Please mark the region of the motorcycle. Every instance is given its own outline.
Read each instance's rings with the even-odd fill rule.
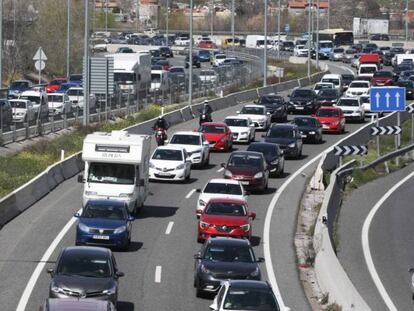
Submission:
[[[158,146],[163,146],[165,143],[166,138],[167,140],[166,130],[162,128],[156,128],[155,131],[155,136],[156,142]]]
[[[211,113],[207,111],[204,109],[202,110],[200,110],[199,123],[199,125],[201,125],[206,122],[212,122],[212,120]]]

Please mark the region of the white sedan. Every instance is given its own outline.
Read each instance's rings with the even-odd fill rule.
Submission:
[[[35,120],[36,119],[37,109],[35,108],[30,100],[20,99],[10,99],[9,102],[12,108],[12,114],[13,122],[30,122]]]
[[[184,148],[188,154],[192,164],[202,166],[200,167],[205,167],[209,165],[210,155],[210,146],[209,142],[205,139],[203,134],[198,132],[183,131],[181,132],[177,132],[173,134],[168,144],[171,145]]]
[[[345,93],[346,96],[348,97],[352,97],[364,95],[369,94],[370,87],[370,83],[369,81],[361,80],[355,80],[350,83],[346,92]]]
[[[72,109],[71,103],[68,96],[64,93],[52,93],[47,95],[48,100],[48,104],[49,114],[52,115],[62,115],[70,113]]]
[[[256,129],[267,130],[271,124],[270,113],[266,111],[266,107],[261,105],[245,105],[242,109],[241,111],[237,111],[237,112],[240,116],[244,116],[250,118],[254,124],[256,128]]]
[[[248,143],[255,140],[255,127],[253,123],[249,117],[241,116],[227,116],[224,121],[230,129],[233,134],[233,142],[246,142]]]
[[[196,189],[200,194],[197,203],[196,213],[199,217],[210,199],[218,198],[242,200],[247,201],[247,195],[240,181],[228,179],[212,179],[201,189]]]
[[[181,147],[169,146],[159,146],[154,152],[150,160],[149,169],[149,180],[164,180],[181,181],[185,181],[190,179],[191,171],[191,162],[185,149]]]
[[[341,97],[335,105],[336,106],[341,108],[343,112],[346,119],[348,120],[350,119],[358,121],[362,123],[365,119],[365,111],[359,97]]]
[[[71,103],[73,109],[78,109],[83,110],[84,105],[84,101],[83,88],[81,87],[72,87],[67,90],[66,94],[67,94]],[[89,105],[89,109],[94,109],[96,105],[96,98],[94,94],[90,94]]]

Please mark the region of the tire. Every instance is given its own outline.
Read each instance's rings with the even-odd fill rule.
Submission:
[[[210,161],[210,154],[209,154],[205,162],[204,167],[207,168],[209,167]]]

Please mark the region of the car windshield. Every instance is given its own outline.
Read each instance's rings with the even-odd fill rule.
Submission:
[[[176,68],[172,67],[171,69],[170,67],[170,73],[184,73],[184,69],[182,68]]]
[[[324,43],[320,43],[319,46],[321,48],[333,48],[333,43],[331,42],[322,42]]]
[[[159,83],[161,80],[161,74],[156,74],[152,73],[151,76],[151,81],[157,83]]]
[[[213,202],[208,204],[205,210],[205,214],[210,215],[216,215],[235,216],[245,216],[247,215],[245,207],[241,204],[236,203],[218,202]]]
[[[24,99],[25,99],[35,103],[38,104],[40,103],[40,97],[38,96],[22,96],[19,98]]]
[[[242,119],[225,119],[225,121],[224,121],[228,126],[239,127],[247,127],[248,125],[248,120]]]
[[[316,114],[319,117],[338,117],[339,115],[339,111],[335,109],[319,109]]]
[[[221,245],[209,245],[204,254],[203,258],[204,260],[222,262],[246,262],[251,263],[255,262],[255,258],[252,251],[250,247],[245,246]]]
[[[371,66],[367,67],[360,67],[360,73],[375,73],[377,70],[376,66]]]
[[[337,106],[347,106],[358,107],[359,105],[358,99],[351,99],[343,98],[338,101]]]
[[[241,111],[241,114],[246,114],[259,115],[263,115],[265,112],[264,108],[260,107],[243,107]]]
[[[335,53],[343,53],[344,51],[345,50],[341,48],[337,48],[332,51]]]
[[[59,85],[65,82],[61,80],[53,80],[48,84],[53,85]]]
[[[10,86],[11,89],[15,89],[28,88],[28,83],[23,81],[14,81],[16,82],[12,82]]]
[[[347,55],[351,54],[355,54],[356,52],[357,51],[350,49],[352,50],[347,50],[346,49],[345,54],[349,54]]]
[[[319,97],[337,97],[337,95],[338,95],[336,90],[334,89],[322,89],[319,93]]]
[[[273,128],[272,128],[267,132],[266,137],[275,138],[294,138],[294,131],[290,128],[279,127],[275,127]]]
[[[273,294],[269,290],[251,289],[246,289],[230,288],[225,298],[223,306],[223,310],[243,310],[266,311],[280,311],[279,307]]]
[[[274,146],[271,144],[252,144],[248,147],[247,151],[253,151],[262,153],[265,157],[265,158],[270,159],[276,157],[278,154],[278,148]]]
[[[339,79],[335,78],[323,78],[321,82],[329,82],[334,84],[335,85],[339,85]]]
[[[312,96],[312,91],[310,90],[295,90],[292,94],[291,96],[294,97],[308,97]]]
[[[294,121],[295,124],[299,126],[315,127],[316,125],[316,120],[312,118],[295,118]]]
[[[79,89],[70,89],[67,91],[67,95],[70,96],[83,96],[83,90]]]
[[[374,77],[388,77],[392,78],[393,75],[392,72],[386,71],[378,71],[374,73]]]
[[[119,184],[127,184],[134,185],[135,171],[134,165],[127,164],[107,163],[91,163],[89,169],[88,182],[98,183]]]
[[[215,72],[212,70],[204,70],[206,71],[201,71],[199,75],[202,76],[211,76],[215,75]]]
[[[206,125],[202,125],[199,129],[198,131],[204,133],[221,134],[225,133],[226,131],[224,126]]]
[[[57,95],[48,95],[48,101],[51,102],[63,102],[63,96]]]
[[[172,137],[170,144],[174,144],[191,145],[200,145],[200,136],[196,135],[193,135],[177,134]]]
[[[85,218],[95,218],[104,219],[121,220],[125,220],[127,217],[126,208],[118,205],[111,205],[94,204],[87,203],[85,207],[83,208],[82,217]]]
[[[57,269],[57,274],[66,275],[87,277],[100,278],[106,278],[111,276],[111,268],[110,263],[107,257],[103,255],[97,254],[83,254],[80,252],[68,252],[63,255],[60,260]]]
[[[370,97],[368,96],[360,96],[360,100],[362,104],[369,103],[370,103]]]
[[[349,88],[369,88],[369,83],[363,82],[352,82],[349,86]]]
[[[157,149],[154,153],[152,159],[157,160],[176,161],[183,161],[183,158],[182,151],[178,150],[166,149]]]
[[[208,183],[202,193],[226,194],[231,195],[242,195],[242,191],[241,186],[237,184],[217,183]]]
[[[26,108],[26,102],[24,101],[10,101],[10,103],[11,107],[16,108]]]
[[[81,81],[83,78],[84,77],[80,74],[72,74],[74,75],[70,75],[70,81]]]
[[[254,155],[242,154],[235,154],[230,157],[230,158],[228,162],[228,166],[233,167],[262,167],[262,158],[258,156]]]
[[[323,89],[332,88],[332,85],[328,84],[316,84],[315,86],[315,90],[319,90]]]

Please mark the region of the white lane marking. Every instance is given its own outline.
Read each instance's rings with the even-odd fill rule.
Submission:
[[[161,283],[161,282],[162,266],[156,266],[155,273],[155,283]]]
[[[69,230],[76,221],[76,217],[72,217],[59,233],[50,245],[42,257],[40,261],[37,265],[29,280],[23,293],[19,301],[16,311],[24,311],[30,298],[32,292],[41,273],[43,269],[58,245]],[[81,213],[82,209],[77,212]]]
[[[274,210],[281,195],[284,191],[295,178],[311,165],[320,159],[325,153],[329,153],[335,146],[341,143],[350,136],[356,134],[364,129],[364,128],[372,125],[372,123],[369,123],[343,138],[323,151],[317,156],[305,164],[288,178],[280,187],[276,192],[273,197],[268,207],[265,218],[263,233],[263,243],[265,262],[268,277],[271,284],[274,290],[274,292],[281,306],[281,310],[285,310],[286,306],[283,301],[277,281],[273,266],[271,255],[270,246],[270,228],[272,215]]]
[[[376,270],[371,253],[369,243],[369,231],[371,223],[376,213],[385,201],[402,185],[408,180],[414,176],[414,172],[413,172],[407,176],[395,185],[381,197],[381,198],[374,206],[368,215],[364,222],[361,235],[363,252],[368,269],[375,284],[379,292],[387,307],[391,311],[397,311],[397,309],[387,292]]]
[[[216,171],[219,172],[220,172],[224,170],[224,168],[222,166],[221,168]]]
[[[193,195],[196,190],[197,189],[192,189],[186,196],[185,198],[188,199]]]
[[[167,226],[165,233],[167,235],[169,235],[171,233],[173,225],[174,225],[174,222],[172,221],[170,221]]]

